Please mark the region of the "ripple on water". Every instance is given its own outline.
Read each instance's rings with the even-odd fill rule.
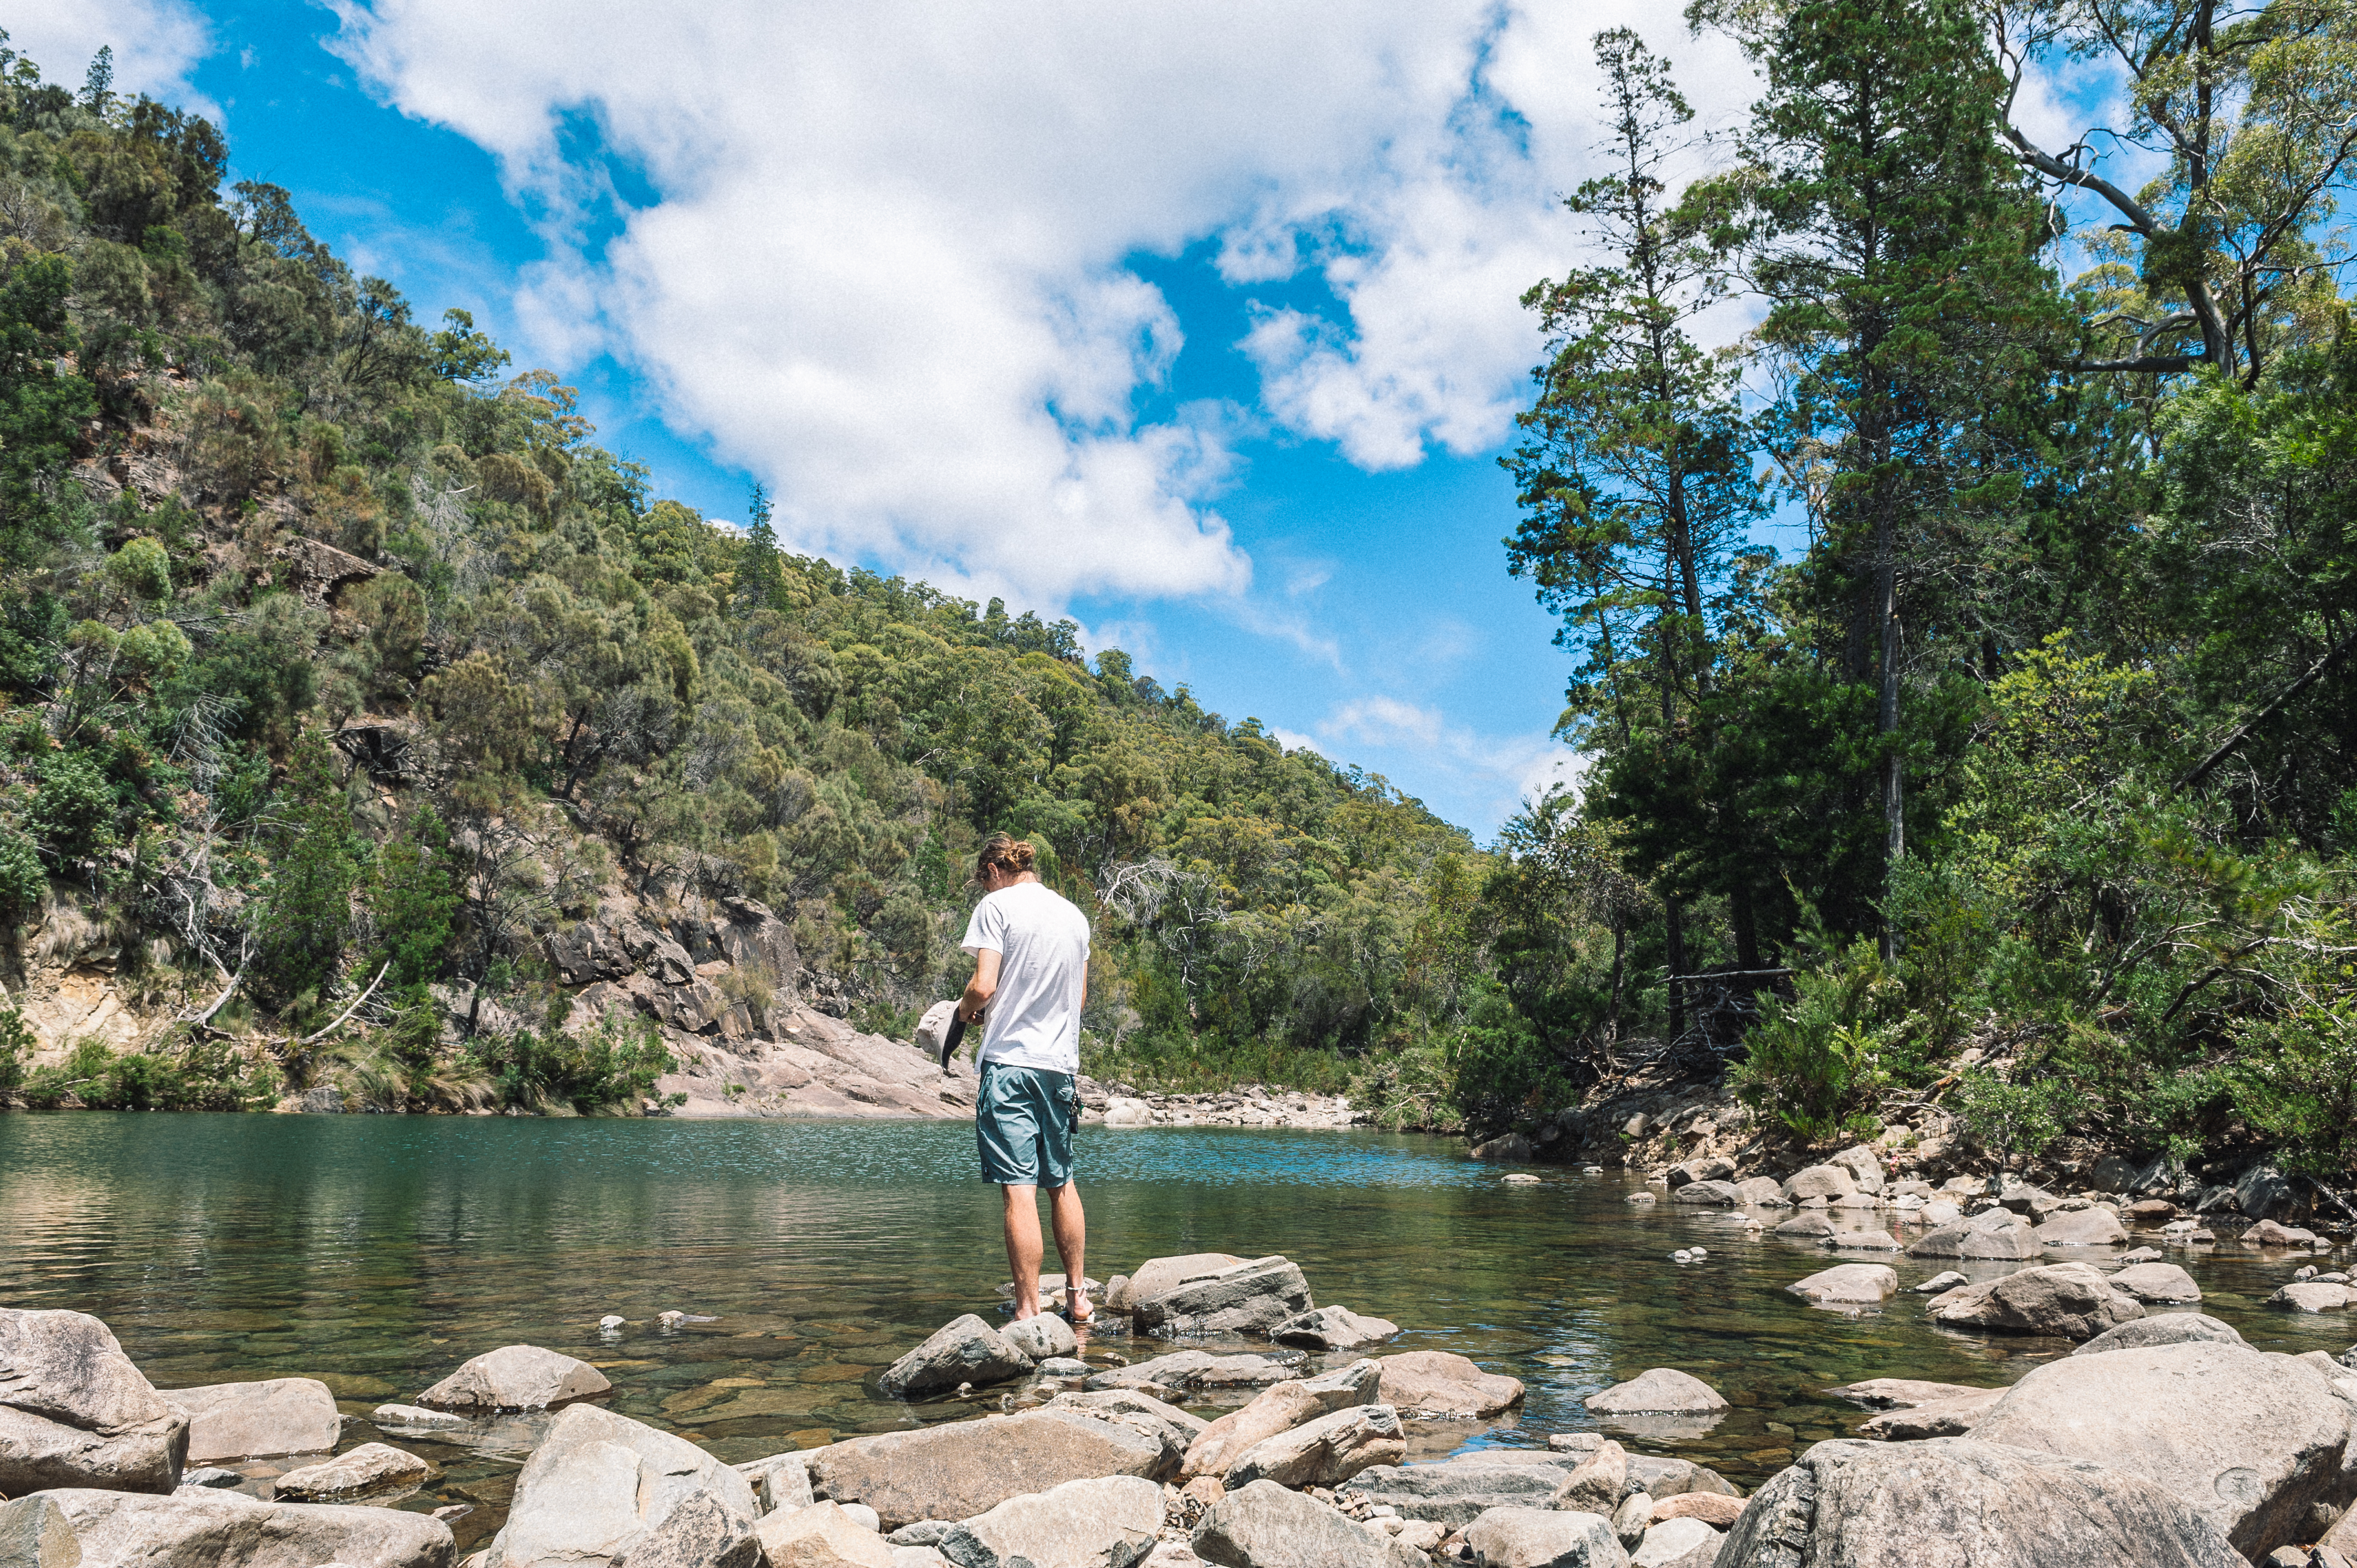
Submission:
[[[697,1439],[729,1462],[856,1433],[964,1418],[998,1406],[998,1394],[909,1406],[873,1394],[874,1371],[952,1315],[1001,1311],[997,1197],[975,1179],[971,1127],[959,1124],[84,1114],[0,1115],[0,1304],[96,1313],[162,1387],[285,1374],[326,1377],[357,1416],[380,1400],[407,1401],[473,1354],[516,1341],[545,1345],[609,1367],[614,1409]],[[1092,1273],[1103,1279],[1158,1252],[1287,1253],[1305,1267],[1318,1298],[1393,1318],[1405,1331],[1388,1349],[1452,1349],[1527,1381],[1526,1404],[1498,1423],[1417,1426],[1412,1457],[1435,1458],[1465,1444],[1537,1445],[1546,1433],[1595,1427],[1582,1399],[1651,1366],[1680,1366],[1718,1387],[1736,1407],[1707,1436],[1649,1444],[1717,1466],[1748,1487],[1789,1461],[1793,1444],[1851,1430],[1867,1414],[1824,1395],[1824,1388],[1874,1375],[2001,1384],[2068,1347],[1931,1330],[1912,1295],[1857,1318],[1807,1308],[1781,1287],[1824,1263],[1822,1251],[1671,1205],[1628,1206],[1631,1182],[1549,1171],[1541,1186],[1509,1187],[1450,1141],[1353,1133],[1161,1129],[1084,1133],[1080,1165],[1090,1209]],[[539,1426],[516,1421],[473,1445],[396,1436],[443,1471],[408,1507],[477,1504],[457,1529],[469,1546],[498,1528],[516,1465]],[[2297,1264],[2228,1254],[2193,1263],[2212,1310],[2270,1349],[2343,1348],[2353,1330],[2345,1317],[2296,1318],[2257,1306]],[[1092,1348],[1141,1359],[1162,1348],[1098,1334]],[[673,1307],[716,1319],[664,1331],[652,1320]],[[1903,1286],[1938,1271],[1897,1258]],[[1699,1242],[1709,1257],[1680,1265],[1667,1254]],[[378,1436],[363,1418],[348,1423],[348,1443]],[[609,1312],[629,1321],[612,1338],[594,1327]]]

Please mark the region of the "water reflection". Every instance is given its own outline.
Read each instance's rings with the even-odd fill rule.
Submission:
[[[277,1374],[324,1377],[353,1416],[415,1394],[475,1353],[515,1341],[559,1348],[605,1368],[622,1412],[688,1434],[732,1461],[843,1434],[971,1416],[997,1400],[908,1406],[871,1395],[872,1373],[951,1315],[1000,1309],[996,1196],[974,1178],[970,1128],[960,1124],[612,1122],[71,1113],[0,1116],[0,1303],[97,1313],[161,1387]],[[1580,1400],[1649,1366],[1678,1366],[1722,1390],[1735,1408],[1709,1432],[1650,1434],[1647,1445],[1715,1463],[1748,1486],[1786,1461],[1794,1444],[1849,1431],[1865,1416],[1820,1391],[1871,1375],[2002,1383],[2067,1347],[1932,1330],[1912,1296],[1856,1318],[1810,1309],[1781,1288],[1828,1261],[1803,1242],[1746,1232],[1737,1216],[1626,1204],[1629,1184],[1549,1169],[1541,1187],[1508,1187],[1447,1141],[1350,1133],[1140,1130],[1088,1133],[1082,1153],[1093,1274],[1103,1279],[1160,1252],[1288,1253],[1306,1269],[1318,1296],[1401,1323],[1399,1348],[1458,1350],[1529,1384],[1526,1405],[1498,1423],[1420,1429],[1415,1453],[1434,1457],[1465,1443],[1534,1444],[1546,1432],[1595,1428]],[[2344,1315],[2298,1318],[2257,1307],[2298,1262],[2229,1255],[2193,1263],[2211,1310],[2269,1349],[2342,1348],[2356,1331]],[[402,1433],[399,1441],[445,1467],[434,1487],[406,1506],[478,1503],[462,1533],[494,1529],[527,1429],[446,1437]],[[669,1331],[653,1321],[669,1308],[714,1317]],[[1905,1285],[1949,1266],[1895,1260]],[[1698,1242],[1709,1258],[1680,1265],[1668,1253]],[[595,1327],[607,1313],[630,1320],[617,1337]]]

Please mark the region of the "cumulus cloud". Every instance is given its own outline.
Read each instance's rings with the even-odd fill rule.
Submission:
[[[79,89],[87,65],[102,47],[113,48],[115,91],[132,96],[143,92],[217,116],[220,111],[190,87],[188,75],[211,49],[210,30],[198,11],[181,0],[32,0],[31,5],[13,7],[5,19],[10,47],[39,63],[48,80]]]
[[[1562,263],[1572,235],[1555,199],[1580,177],[1595,132],[1589,34],[1633,19],[1696,67],[1690,88],[1749,94],[1749,76],[1721,45],[1688,43],[1673,19],[1633,5],[1501,6],[1493,0],[1275,0],[1245,8],[1100,0],[942,6],[912,0],[719,0],[695,7],[626,5],[619,0],[344,0],[339,49],[391,102],[484,145],[545,221],[553,255],[531,278],[520,318],[540,353],[616,352],[651,375],[673,420],[770,481],[793,539],[1049,604],[1083,592],[1232,596],[1248,587],[1252,564],[1216,507],[1243,434],[1265,422],[1338,446],[1363,468],[1409,467],[1431,446],[1472,453],[1504,435],[1534,350],[1519,292]],[[1216,282],[1244,294],[1312,274],[1331,305],[1260,309],[1243,350],[1262,373],[1260,408],[1135,412],[1164,380],[1191,325],[1129,263],[1211,241]]]

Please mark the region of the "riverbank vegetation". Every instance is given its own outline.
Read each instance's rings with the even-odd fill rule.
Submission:
[[[2345,1181],[2357,1147],[2357,382],[2338,202],[2357,156],[2355,19],[2345,4],[2271,3],[2223,20],[2100,0],[1990,14],[1938,0],[1746,8],[1697,0],[1689,19],[1733,37],[1762,70],[1766,92],[1737,135],[1699,151],[1665,69],[1628,32],[1597,38],[1613,135],[1600,176],[1573,195],[1605,258],[1529,294],[1551,348],[1512,461],[1524,519],[1510,547],[1579,660],[1562,728],[1596,759],[1584,792],[1533,809],[1510,834],[1497,881],[1583,936],[1506,980],[1528,1034],[1487,1069],[1491,1120],[1530,1115],[1638,1034],[1732,1069],[1745,1097],[1807,1139],[1870,1133],[1894,1105],[1936,1098],[1993,1152],[2035,1154],[2072,1137],[2159,1153],[2273,1145],[2311,1176]],[[2154,177],[2135,194],[2100,180],[2087,146],[2045,149],[2013,117],[2027,56],[2124,75],[2119,143],[2150,152]],[[1695,317],[1736,296],[1762,312],[1739,357],[1706,352]],[[1808,542],[1781,564],[1749,542],[1770,510]],[[1663,172],[1680,160],[1716,167],[1677,191]]]
[[[225,179],[226,149],[205,121],[113,92],[103,56],[76,93],[9,54],[0,89],[0,913],[13,923],[12,993],[91,971],[150,1026],[137,1041],[8,1036],[0,1069],[28,1104],[219,1107],[265,1104],[329,1076],[371,1105],[637,1107],[672,1060],[651,1024],[603,1034],[574,1021],[543,939],[613,906],[752,899],[790,926],[802,973],[731,970],[728,1001],[765,1009],[780,987],[866,1028],[906,1036],[925,1004],[957,989],[971,851],[996,828],[1033,837],[1046,877],[1098,916],[1089,1065],[1143,1084],[1196,1088],[1236,1074],[1333,1081],[1347,1058],[1433,1029],[1460,974],[1420,958],[1435,890],[1462,886],[1480,860],[1468,838],[1387,785],[1205,710],[1109,649],[1085,658],[1073,627],[780,550],[761,494],[734,528],[660,495],[653,474],[604,448],[555,374],[515,368],[462,311],[427,325],[387,283],[358,274],[309,234],[284,189]]]

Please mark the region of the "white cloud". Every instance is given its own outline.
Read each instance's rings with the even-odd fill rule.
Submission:
[[[1275,731],[1286,746],[1308,745],[1329,757],[1347,746],[1356,754],[1389,752],[1413,763],[1424,789],[1444,788],[1489,822],[1501,822],[1523,802],[1557,785],[1576,781],[1585,762],[1580,756],[1546,735],[1482,736],[1454,723],[1439,711],[1379,694],[1343,702],[1313,727],[1315,738]]]
[[[210,29],[200,15],[183,0],[32,0],[32,4],[12,7],[5,19],[10,47],[38,63],[48,80],[79,90],[89,63],[102,47],[112,47],[114,68],[113,91],[127,95],[145,93],[219,118],[219,110],[188,85],[189,71],[212,50]]]
[[[1412,466],[1430,445],[1471,453],[1504,435],[1535,345],[1516,296],[1541,274],[1560,271],[1572,233],[1555,199],[1580,177],[1594,134],[1589,35],[1621,19],[1652,24],[1660,46],[1697,64],[1691,92],[1749,95],[1749,76],[1722,44],[1692,45],[1674,21],[1632,3],[1501,6],[1493,0],[1272,0],[1248,8],[1101,0],[1039,4],[721,0],[691,8],[593,0],[344,0],[341,50],[392,102],[486,146],[546,221],[555,255],[529,279],[521,316],[534,351],[571,362],[609,349],[650,372],[673,421],[770,482],[793,540],[1048,605],[1080,592],[1240,595],[1253,569],[1213,503],[1254,414],[1139,419],[1136,399],[1160,384],[1190,327],[1126,259],[1213,241],[1219,278],[1245,295],[1312,269],[1336,302],[1326,315],[1271,307],[1245,347],[1264,374],[1261,419],[1327,441],[1368,469]],[[660,196],[631,210],[614,192],[651,188]]]

